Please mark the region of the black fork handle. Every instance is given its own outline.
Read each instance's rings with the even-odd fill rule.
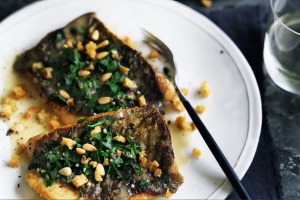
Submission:
[[[191,118],[201,135],[220,166],[234,188],[240,197],[242,199],[246,199],[250,200],[251,198],[244,187],[226,158],[213,138],[191,105],[180,93],[179,95],[181,100]]]

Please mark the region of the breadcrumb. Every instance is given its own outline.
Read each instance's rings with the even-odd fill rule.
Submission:
[[[17,149],[17,154],[23,154],[21,153],[25,152],[26,148],[27,150],[27,145],[22,143],[21,145],[20,143]]]
[[[136,44],[134,41],[133,42],[129,36],[125,36],[123,40],[124,43],[130,47],[134,49],[135,49],[137,45]]]
[[[181,91],[184,96],[187,96],[189,91],[187,88],[181,88]]]
[[[24,98],[26,96],[26,92],[22,87],[18,86],[17,86],[13,88],[12,93],[13,98],[17,100]]]
[[[171,198],[172,194],[169,190],[169,188],[168,188],[165,194],[165,195],[167,198]]]
[[[202,154],[201,150],[197,149],[198,148],[193,148],[192,153],[194,157],[199,158],[200,158],[201,154]]]
[[[196,112],[200,114],[204,113],[206,110],[206,106],[204,105],[197,105],[195,109]]]
[[[159,54],[157,50],[153,49],[152,49],[149,54],[148,57],[152,59],[158,58],[159,56]]]
[[[20,156],[13,154],[15,155],[12,155],[10,160],[9,165],[11,168],[15,168],[19,167],[20,161]]]
[[[205,6],[206,8],[210,8],[212,5],[212,0],[200,0],[200,1],[204,7]]]
[[[23,115],[23,119],[28,119],[34,115],[35,115],[42,110],[40,109],[42,108],[33,107],[28,108],[27,110]]]
[[[88,178],[83,174],[79,175],[74,176],[74,177],[71,182],[72,182],[73,185],[77,188],[87,183],[88,182]]]
[[[202,82],[199,88],[199,91],[205,98],[209,96],[211,92],[211,88],[208,83],[209,82],[206,81]]]
[[[150,171],[154,171],[158,166],[159,168],[159,163],[155,160],[151,162],[149,162],[149,167]]]
[[[175,125],[176,125],[178,129],[187,131],[192,130],[192,124],[187,121],[186,122],[186,117],[184,116],[178,116],[175,121]]]
[[[76,141],[69,138],[67,138],[63,137],[61,143],[59,143],[63,146],[67,146],[70,150],[74,148],[73,147],[76,145]]]
[[[9,98],[5,98],[2,102],[2,111],[0,113],[0,117],[3,117],[7,119],[11,119],[10,118],[14,112],[16,112],[18,109],[14,101]]]
[[[162,173],[161,169],[157,168],[154,170],[154,176],[157,177],[161,177]]]

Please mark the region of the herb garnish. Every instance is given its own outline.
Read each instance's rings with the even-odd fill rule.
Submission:
[[[48,141],[41,147],[35,150],[33,154],[33,157],[28,168],[31,169],[37,169],[38,173],[44,178],[44,184],[47,186],[51,186],[56,179],[65,182],[71,182],[72,176],[83,174],[91,181],[95,183],[94,174],[95,169],[88,163],[91,161],[95,161],[98,163],[104,163],[104,159],[108,159],[108,163],[104,165],[106,174],[110,174],[111,177],[116,179],[127,180],[131,178],[133,174],[137,174],[141,173],[142,169],[139,165],[139,154],[141,150],[140,144],[136,142],[132,136],[127,137],[124,143],[115,140],[114,137],[121,134],[112,131],[111,124],[115,121],[116,117],[102,117],[95,121],[86,123],[82,128],[83,131],[81,136],[72,138],[76,141],[76,145],[70,150],[67,146],[63,146],[57,141]],[[87,152],[83,155],[78,155],[75,150],[77,147],[81,148],[84,143],[92,144],[98,149],[93,152]],[[70,167],[72,170],[72,174],[66,178],[58,173],[60,169],[65,167]],[[97,132],[92,135],[89,133],[99,126],[101,127],[101,131]],[[122,155],[117,155],[117,151],[121,151]],[[86,163],[84,159],[89,161]]]
[[[48,81],[56,81],[56,89],[49,95],[49,99],[77,113],[86,114],[90,114],[110,111],[122,108],[134,107],[134,106],[138,105],[137,99],[132,98],[131,92],[136,92],[123,86],[123,82],[125,75],[121,73],[119,69],[121,65],[120,61],[114,58],[113,53],[117,51],[115,46],[114,41],[109,41],[109,45],[98,49],[96,53],[103,52],[110,52],[105,58],[99,59],[91,59],[86,50],[78,51],[75,44],[71,47],[62,46],[58,53],[54,55],[50,54],[48,56],[48,61],[44,61],[44,65],[53,67],[52,79]],[[85,27],[71,29],[71,33],[74,35],[85,35],[89,33]],[[66,99],[61,97],[58,92],[60,90],[65,90],[72,98],[73,104],[68,104]],[[62,32],[56,32],[56,42],[62,44],[67,41]],[[98,103],[98,98],[107,96],[112,98],[111,102],[103,105]],[[113,73],[110,79],[102,83],[99,79],[104,73]],[[83,76],[78,75],[80,70],[88,71],[89,75]],[[89,41],[82,41],[82,45],[85,46]],[[93,66],[93,69],[88,69],[89,64]]]

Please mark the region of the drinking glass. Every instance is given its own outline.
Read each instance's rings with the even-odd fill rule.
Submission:
[[[272,17],[268,31],[266,32],[264,46],[264,66],[270,77],[277,85],[287,91],[300,95],[300,0],[270,0],[270,4],[272,13]]]

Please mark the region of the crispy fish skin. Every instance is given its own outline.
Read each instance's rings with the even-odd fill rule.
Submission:
[[[163,186],[159,184],[159,180],[155,185],[145,189],[139,189],[132,191],[128,182],[120,179],[117,185],[115,180],[111,180],[106,177],[103,181],[101,197],[96,197],[91,193],[85,197],[84,193],[82,196],[87,199],[142,199],[140,198],[146,199],[166,194],[166,188],[174,194],[183,182],[183,178],[180,174],[177,166],[175,162],[170,133],[164,118],[157,109],[151,106],[146,107],[125,109],[101,114],[92,117],[80,124],[65,126],[50,132],[33,137],[28,142],[28,154],[30,158],[34,151],[43,146],[48,140],[58,140],[62,137],[66,137],[71,132],[76,132],[80,134],[85,123],[96,121],[101,118],[114,116],[118,118],[111,126],[113,131],[119,132],[123,136],[132,136],[136,141],[140,143],[146,153],[148,162],[155,160],[159,163],[162,172],[170,181]],[[62,185],[62,184],[57,181],[50,187],[41,186],[42,179],[36,171],[33,169],[26,173],[25,177],[30,186],[43,197],[50,199],[55,199],[58,197],[53,193],[75,195],[79,194],[75,187],[71,185]],[[121,190],[120,194],[115,195],[110,193],[112,185],[124,186],[119,188]],[[141,176],[146,177],[153,181],[153,179],[150,171],[145,173],[143,172]],[[127,127],[133,124],[135,128],[134,130]],[[60,198],[66,199],[72,196],[61,196]],[[138,175],[134,175],[132,179],[140,177]]]
[[[33,63],[42,63],[44,67],[51,67],[52,62],[51,58],[61,55],[61,49],[58,49],[56,42],[56,37],[58,32],[62,32],[66,41],[71,40],[75,43],[78,41],[85,41],[86,44],[90,39],[89,29],[99,30],[99,37],[98,41],[108,40],[113,42],[117,51],[120,56],[120,64],[129,68],[128,77],[136,82],[138,94],[135,94],[136,98],[140,94],[145,96],[147,104],[159,106],[163,99],[163,89],[165,84],[153,69],[147,62],[139,52],[126,45],[109,30],[105,26],[102,22],[95,17],[95,13],[88,13],[81,16],[71,22],[64,27],[55,31],[51,32],[45,37],[33,48],[20,55],[16,60],[14,64],[14,69],[22,73],[27,73],[33,81],[36,88],[45,100],[52,105],[57,114],[62,115],[68,114],[80,116],[87,115],[91,115],[95,113],[99,113],[95,106],[90,108],[85,108],[84,105],[88,103],[88,100],[80,99],[80,103],[75,102],[75,106],[69,106],[64,102],[51,98],[52,95],[59,90],[58,86],[62,84],[66,75],[52,72],[53,78],[44,78],[42,71],[33,69]],[[74,27],[80,27],[87,31],[81,35],[74,35],[73,32]],[[69,121],[74,122],[71,115]],[[134,106],[138,106],[136,99]],[[130,105],[131,108],[134,105]]]

